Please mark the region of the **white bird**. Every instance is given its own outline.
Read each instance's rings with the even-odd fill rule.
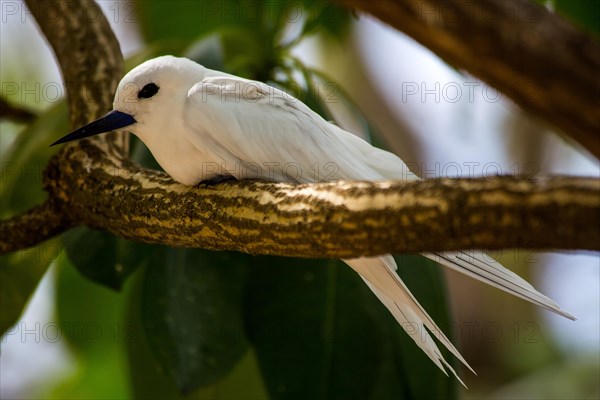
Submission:
[[[226,176],[288,182],[311,182],[327,180],[413,180],[418,179],[397,156],[373,146],[354,135],[325,120],[296,98],[283,91],[263,83],[208,69],[186,58],[164,56],[147,61],[127,73],[119,83],[111,113],[73,132],[53,144],[62,143],[125,127],[143,141],[166,172],[178,182],[189,186]],[[343,260],[357,272],[415,342],[444,373],[446,366],[460,380],[442,355],[431,334],[472,371],[468,364],[411,293],[396,272],[397,266],[391,255]],[[524,280],[481,252],[463,252],[423,253],[423,255],[442,264],[570,319],[575,319]]]

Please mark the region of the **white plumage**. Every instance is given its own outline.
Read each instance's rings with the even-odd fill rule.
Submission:
[[[262,83],[248,80],[205,68],[187,59],[164,56],[145,62],[128,73],[119,84],[113,107],[120,116],[133,116],[132,123],[119,123],[111,128],[126,126],[146,144],[160,165],[177,181],[190,186],[221,175],[231,175],[238,179],[255,178],[274,181],[307,182],[341,180],[409,180],[418,179],[397,156],[372,146],[363,140],[326,121],[301,102],[283,91]],[[431,334],[464,364],[470,368],[461,355],[417,301],[396,273],[396,263],[389,254],[378,257],[343,260],[357,272],[415,342],[443,372],[447,367],[456,375],[440,352]],[[530,284],[481,252],[422,254],[444,265],[568,318],[574,319],[554,302],[534,289]],[[71,134],[65,141],[100,133],[83,127],[82,132]]]

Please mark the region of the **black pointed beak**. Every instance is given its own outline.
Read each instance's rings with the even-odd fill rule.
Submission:
[[[118,111],[113,110],[102,117],[68,134],[50,145],[51,146],[76,140],[111,131],[131,125],[137,122],[132,115]]]

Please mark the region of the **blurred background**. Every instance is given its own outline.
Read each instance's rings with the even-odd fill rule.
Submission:
[[[404,280],[449,335],[478,374],[461,371],[468,391],[438,372],[400,330],[349,269],[332,261],[291,260],[235,254],[177,250],[133,244],[82,227],[38,247],[3,258],[0,270],[2,329],[0,364],[0,397],[4,399],[53,398],[57,399],[176,398],[228,399],[241,398],[334,398],[595,399],[600,397],[600,264],[597,253],[539,253],[521,250],[490,253],[578,318],[575,322],[567,320],[469,278],[409,256],[397,257]],[[277,2],[271,1],[136,1],[98,1],[118,38],[129,69],[146,59],[165,54],[184,55],[210,67],[266,81],[288,89],[323,115],[347,129],[399,155],[421,177],[562,174],[600,176],[599,162],[485,83],[451,66],[405,35],[367,15],[355,15],[320,1]],[[2,218],[8,217],[44,200],[41,182],[44,165],[55,150],[46,146],[68,131],[63,85],[54,57],[23,2],[1,0],[0,93],[7,101],[36,115],[30,124],[0,120]],[[596,1],[544,2],[595,36],[599,31],[600,12]],[[145,165],[157,167],[146,150],[134,140],[131,156]],[[333,318],[320,305],[329,304],[337,312]],[[327,323],[335,334],[323,337]]]

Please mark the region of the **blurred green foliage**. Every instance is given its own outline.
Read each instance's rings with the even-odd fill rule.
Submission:
[[[575,24],[597,35],[600,35],[600,2],[596,0],[553,0],[556,12],[564,16]]]
[[[147,340],[160,364],[182,392],[186,393],[217,382],[231,371],[247,350],[248,346],[243,327],[242,304],[246,257],[239,254],[224,252],[213,252],[195,249],[175,249],[155,247],[150,255],[143,282],[141,302],[141,320]]]
[[[65,104],[61,102],[44,113],[31,124],[23,129],[6,149],[2,149],[0,156],[2,160],[2,177],[0,181],[0,191],[1,217],[5,218],[23,212],[44,200],[46,195],[42,188],[42,172],[49,159],[57,150],[47,146],[53,134],[67,129],[67,112]],[[52,239],[37,246],[10,254],[0,256],[0,334],[4,333],[15,323],[41,278],[53,260],[60,252],[61,246],[58,239]]]
[[[547,7],[568,20],[577,26],[597,36],[600,35],[600,2],[596,0],[533,0],[536,2]]]
[[[68,344],[78,367],[75,372],[52,391],[52,399],[78,399],[87,398],[122,399],[128,397],[129,387],[127,376],[128,364],[124,354],[123,342],[127,339],[123,321],[124,296],[102,286],[84,277],[73,265],[64,252],[57,258],[56,291],[57,320],[66,343]]]

